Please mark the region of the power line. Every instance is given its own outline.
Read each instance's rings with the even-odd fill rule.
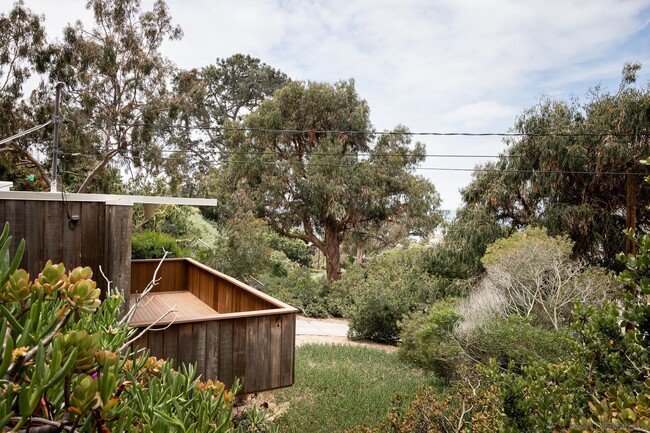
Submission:
[[[35,126],[31,128],[18,133],[14,135],[1,140],[0,141],[0,145],[2,145],[29,134],[36,131],[41,129],[49,125],[49,124],[53,122],[51,120],[43,124]]]
[[[600,171],[602,172],[576,170],[572,171],[554,170],[531,170],[509,169],[487,168],[464,168],[442,167],[413,167],[414,170],[429,171],[474,172],[519,173],[520,174],[561,174],[584,175],[646,175],[649,173],[643,172],[632,172]],[[247,161],[228,160],[227,164],[251,165],[255,164],[268,165],[276,165],[282,161],[257,161],[253,162]],[[355,164],[318,164],[310,163],[308,167],[329,168],[354,168],[359,166]],[[72,156],[83,156],[96,157],[97,155],[78,153],[63,153],[61,154]],[[180,160],[185,160],[184,158],[172,157],[158,157],[162,160],[169,160],[173,161]],[[213,160],[217,164],[220,162]]]
[[[498,155],[492,154],[417,154],[412,152],[400,153],[376,153],[362,152],[350,153],[345,155],[335,152],[307,152],[303,153],[293,152],[280,153],[272,151],[224,151],[216,149],[167,149],[161,148],[159,152],[170,154],[178,153],[191,154],[209,152],[216,155],[227,156],[262,156],[267,155],[290,156],[333,156],[337,157],[346,156],[373,157],[373,158],[394,157],[413,157],[415,156],[427,158],[504,158],[509,159],[530,158],[530,155],[516,155],[502,154]],[[582,156],[568,155],[560,159],[577,160],[597,160],[606,159],[605,157],[596,155],[586,155]],[[72,152],[67,155],[83,155],[80,153]],[[82,154],[88,156],[93,156],[89,154]]]
[[[307,129],[303,130],[293,129],[284,129],[241,127],[207,126],[190,126],[170,124],[161,125],[159,124],[148,125],[143,123],[125,123],[119,122],[112,124],[116,126],[135,127],[145,127],[153,129],[176,129],[197,130],[230,131],[252,132],[286,134],[290,135],[319,134],[362,135],[395,135],[418,136],[442,136],[487,137],[544,137],[548,136],[557,137],[596,137],[611,136],[624,137],[645,136],[650,135],[650,132],[618,132],[606,131],[584,132],[542,132],[538,133],[530,132],[444,132],[431,131],[419,132],[395,131],[355,130],[325,130]]]

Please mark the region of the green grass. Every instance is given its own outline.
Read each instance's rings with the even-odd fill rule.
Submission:
[[[395,395],[400,393],[404,406],[410,401],[419,387],[424,384],[435,385],[436,381],[434,377],[399,361],[395,353],[388,353],[380,350],[356,346],[330,345],[306,345],[296,349],[296,379],[293,387],[275,391],[270,396],[262,396],[275,401],[274,409],[280,413],[277,421],[283,431],[299,433],[336,432],[344,432],[348,428],[360,425],[372,426],[383,420],[393,406]]]

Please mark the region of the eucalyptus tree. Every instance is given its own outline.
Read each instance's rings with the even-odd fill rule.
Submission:
[[[161,147],[156,141],[156,122],[169,107],[168,83],[174,67],[159,51],[164,40],[176,40],[182,37],[181,29],[173,24],[164,0],[155,0],[151,10],[143,10],[140,0],[87,0],[86,7],[93,12],[94,24],[90,29],[79,22],[64,29],[62,42],[50,44],[38,61],[38,67],[47,73],[50,84],[60,81],[66,84],[62,110],[67,122],[61,134],[61,153],[77,171],[79,193],[88,190],[96,177],[108,173],[119,175],[118,167],[139,167],[147,161],[161,161]],[[45,143],[38,151],[49,154],[49,147]],[[40,108],[43,114],[49,114],[48,108]]]
[[[24,2],[19,1],[6,13],[0,13],[0,120],[0,139],[15,135],[17,132],[36,126],[30,117],[30,109],[25,100],[24,85],[36,71],[36,61],[45,46],[45,33],[41,17],[25,7]],[[0,178],[18,181],[17,177],[21,170],[21,159],[34,159],[28,149],[30,144],[29,137],[5,143],[0,148]],[[49,183],[49,177],[44,169],[41,174]]]
[[[225,137],[230,155],[223,163],[218,179],[223,193],[228,195],[234,208],[250,208],[267,221],[272,229],[281,235],[310,242],[325,255],[328,281],[340,278],[340,245],[353,231],[372,221],[386,221],[392,218],[410,218],[426,231],[437,224],[439,197],[433,185],[412,172],[424,158],[424,146],[418,142],[413,147],[407,129],[400,127],[376,140],[372,133],[367,103],[358,96],[352,80],[334,84],[290,82],[245,118],[241,126],[245,130],[229,130]]]
[[[650,90],[646,87],[634,86],[639,65],[625,65],[621,86],[615,93],[605,92],[598,87],[592,89],[590,99],[582,105],[578,100],[564,101],[546,98],[517,119],[512,132],[521,135],[507,139],[508,148],[497,161],[479,167],[472,183],[462,191],[466,205],[484,207],[514,231],[529,225],[542,225],[548,228],[549,235],[568,234],[575,243],[574,254],[586,258],[593,263],[612,265],[615,254],[625,248],[631,253],[633,245],[623,245],[620,233],[625,228],[647,227],[650,217],[648,193],[642,190],[642,180],[649,170],[640,162],[648,152],[650,128]]]

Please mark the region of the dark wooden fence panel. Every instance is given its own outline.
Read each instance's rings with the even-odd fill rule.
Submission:
[[[107,284],[99,270],[100,265],[114,287],[126,289],[130,281],[131,207],[107,205],[101,202],[72,202],[29,200],[1,200],[0,205],[0,223],[9,222],[13,242],[11,251],[14,253],[21,238],[26,240],[26,252],[20,265],[30,273],[31,278],[35,278],[49,259],[56,263],[63,262],[68,269],[80,266],[91,266],[99,288],[105,291]],[[77,225],[70,225],[68,215],[77,215],[79,219]]]
[[[228,387],[232,386],[238,377],[242,382],[242,393],[249,393],[293,385],[295,322],[295,312],[281,314],[177,324],[173,325],[163,331],[150,331],[135,344],[135,348],[148,348],[153,356],[173,361],[174,367],[178,368],[180,363],[194,363],[203,380],[209,379],[222,381]]]

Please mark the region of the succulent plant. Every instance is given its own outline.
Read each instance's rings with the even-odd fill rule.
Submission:
[[[9,276],[9,280],[5,284],[0,293],[0,300],[7,302],[21,302],[27,299],[31,293],[29,281],[29,274],[23,269],[19,269]]]

